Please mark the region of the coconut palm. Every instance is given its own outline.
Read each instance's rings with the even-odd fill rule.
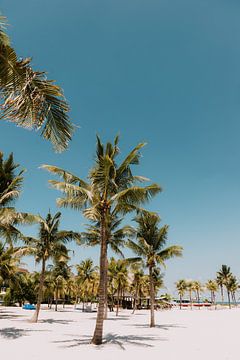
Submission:
[[[64,308],[65,299],[65,295],[67,291],[68,281],[70,279],[71,273],[70,266],[67,264],[68,258],[64,259],[64,258],[59,260],[57,259],[56,258],[55,263],[52,268],[53,286],[54,290],[55,306],[55,311],[59,310],[58,309],[58,303],[60,295],[64,300],[63,302],[63,306]]]
[[[120,257],[124,257],[122,249],[125,244],[125,238],[129,235],[131,231],[128,226],[121,227],[121,225],[123,218],[119,218],[115,213],[108,213],[108,215],[106,218],[106,230],[107,248],[110,247],[113,252]],[[81,234],[81,240],[85,243],[90,246],[95,246],[101,244],[101,222],[97,221],[87,226],[87,231]],[[107,311],[108,307],[107,300],[107,287],[108,285],[106,280],[106,290],[105,288],[106,293],[105,302],[106,300],[105,307],[105,314],[104,318],[107,319]]]
[[[189,293],[189,298],[191,309],[193,308],[193,303],[192,294],[194,290],[195,292],[195,286],[194,281],[190,280],[188,281],[187,282],[187,290]]]
[[[231,294],[232,300],[235,304],[236,306],[237,304],[236,298],[235,294],[236,292],[239,288],[239,284],[236,277],[232,275],[228,280],[226,284],[226,288],[229,293]]]
[[[131,271],[133,279],[132,278],[131,288],[134,295],[133,309],[133,313],[132,311],[133,315],[138,305],[140,289],[143,277],[144,277],[144,272],[142,268],[141,264],[137,263],[133,264],[132,263]]]
[[[179,296],[180,304],[180,309],[182,309],[182,300],[185,293],[187,289],[187,284],[186,280],[182,279],[181,279],[176,282],[176,288],[178,292]]]
[[[166,248],[164,247],[166,243],[168,230],[168,226],[166,225],[160,228],[159,227],[160,219],[158,215],[154,213],[144,211],[134,219],[138,225],[135,231],[136,235],[136,242],[129,240],[128,245],[137,255],[143,259],[145,266],[149,269],[150,292],[150,327],[155,327],[154,310],[155,295],[154,288],[154,277],[153,273],[155,268],[157,264],[164,265],[166,260],[176,256],[182,256],[182,247],[174,245]]]
[[[218,285],[216,281],[214,280],[208,280],[206,284],[206,287],[208,291],[209,289],[211,296],[211,303],[215,305],[215,310],[216,308],[216,293],[218,290]]]
[[[23,255],[23,252],[21,248],[17,247],[10,246],[6,248],[3,243],[0,242],[0,285],[6,283],[6,281],[12,280],[17,272],[18,271],[18,267],[20,263],[21,256]]]
[[[89,259],[84,260],[78,265],[76,265],[77,272],[77,276],[80,283],[82,284],[82,288],[85,290],[83,296],[83,311],[85,310],[84,308],[85,298],[87,302],[91,296],[90,295],[90,291],[92,296],[93,290],[97,267],[93,265],[93,263],[92,259],[88,258]]]
[[[232,275],[230,267],[226,265],[222,265],[221,269],[217,272],[217,281],[220,285],[222,296],[222,300],[223,298],[223,286],[225,286],[227,291],[228,299],[229,308],[231,308],[230,296],[230,292],[227,286],[228,282]]]
[[[38,294],[37,307],[31,321],[37,323],[43,295],[44,279],[45,281],[46,262],[50,259],[59,262],[68,259],[68,251],[65,245],[65,243],[71,240],[79,239],[79,234],[71,231],[63,230],[59,230],[61,214],[62,213],[58,212],[53,217],[49,211],[45,219],[39,216],[40,227],[39,228],[39,238],[25,237],[24,240],[27,246],[27,250],[29,254],[34,256],[37,263],[41,263],[41,273]]]
[[[122,299],[124,290],[127,287],[128,283],[128,272],[126,260],[120,259],[116,261],[115,262],[115,271],[114,280],[115,287],[117,294],[117,299],[116,316],[118,316],[120,303],[120,296]]]
[[[83,215],[91,221],[99,222],[101,235],[100,256],[100,272],[99,295],[99,302],[96,325],[92,341],[92,343],[98,345],[102,343],[103,325],[107,292],[107,255],[109,214],[119,215],[131,212],[149,200],[161,190],[158,184],[153,184],[146,186],[140,186],[139,182],[147,181],[147,179],[139,176],[133,176],[131,166],[139,164],[139,150],[145,145],[142,143],[136,146],[118,166],[116,159],[119,153],[118,142],[118,137],[115,139],[114,144],[108,143],[104,146],[98,136],[95,164],[89,174],[89,181],[88,183],[75,175],[55,166],[46,165],[42,166],[49,171],[62,177],[63,181],[59,181],[51,180],[50,182],[54,188],[61,190],[64,194],[64,198],[58,199],[58,205],[72,208],[76,210],[83,210]]]
[[[203,287],[200,281],[193,281],[193,285],[195,293],[196,293],[196,297],[199,307],[200,310],[200,294],[203,290]]]
[[[51,80],[47,80],[46,73],[33,70],[30,58],[19,58],[11,44],[10,39],[6,32],[6,18],[0,15],[0,82],[1,118],[15,123],[20,126],[37,130],[41,129],[41,135],[46,139],[51,141],[56,150],[62,151],[66,148],[73,132],[73,127],[68,116],[69,107],[64,97],[62,89]]]
[[[2,152],[0,152],[0,237],[5,239],[8,244],[13,245],[11,244],[22,236],[21,232],[16,228],[17,225],[22,224],[32,224],[37,219],[32,215],[25,213],[21,213],[17,212],[13,206],[16,199],[20,196],[23,180],[23,176],[24,170],[19,170],[18,172],[19,164],[14,163],[14,158],[12,152],[4,161],[4,156]]]

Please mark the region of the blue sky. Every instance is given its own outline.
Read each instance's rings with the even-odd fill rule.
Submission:
[[[45,214],[50,207],[55,212],[56,191],[49,189],[47,182],[50,176],[37,168],[44,163],[58,165],[85,177],[94,157],[95,136],[98,132],[104,141],[110,139],[120,132],[122,155],[126,153],[140,141],[147,141],[140,167],[136,171],[162,185],[165,191],[149,205],[150,209],[159,211],[163,222],[170,225],[169,244],[181,244],[184,248],[184,258],[168,262],[166,274],[166,283],[171,289],[176,280],[182,277],[198,279],[203,281],[214,276],[217,269],[224,263],[231,266],[236,275],[240,275],[240,244],[239,240],[240,196],[239,188],[240,180],[239,162],[240,158],[240,41],[240,3],[235,0],[180,0],[73,0],[21,0],[2,0],[0,10],[8,17],[10,34],[15,48],[20,56],[32,56],[34,65],[37,69],[49,71],[49,78],[55,79],[63,88],[71,107],[71,118],[78,127],[68,151],[60,155],[53,152],[50,145],[41,139],[38,134],[21,129],[11,124],[1,123],[0,139],[1,149],[5,153],[14,152],[16,160],[27,170],[22,197],[17,203],[18,209]],[[65,210],[62,226],[71,229],[81,230],[85,221],[81,215],[70,210]],[[90,255],[97,261],[97,249],[88,250],[79,248],[76,252],[74,263]]]

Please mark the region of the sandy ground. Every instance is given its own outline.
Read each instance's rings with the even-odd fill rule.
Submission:
[[[10,308],[0,307],[0,349],[1,359],[5,355],[8,359],[29,360],[45,359],[72,360],[84,358],[88,360],[92,359],[105,360],[145,359],[156,356],[169,360],[198,360],[202,359],[233,360],[239,359],[239,337],[240,309],[223,309],[215,311],[209,309],[181,310],[156,311],[156,318],[157,327],[153,329],[148,327],[149,315],[148,311],[142,310],[133,315],[128,310],[121,311],[117,319],[114,313],[109,313],[109,319],[105,321],[104,330],[105,343],[98,347],[89,344],[95,325],[96,313],[83,313],[79,310],[67,309],[56,312],[52,310],[41,310],[39,323],[35,324],[29,323],[28,319],[33,315],[31,311],[18,308]]]

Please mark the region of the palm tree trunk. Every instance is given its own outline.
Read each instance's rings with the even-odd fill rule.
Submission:
[[[190,289],[189,294],[190,301],[191,309],[191,311],[193,307],[192,300],[192,293]]]
[[[107,261],[106,263],[107,255],[107,250],[106,227],[105,221],[106,213],[106,208],[104,208],[101,221],[101,239],[100,262],[100,269],[99,292],[99,303],[96,324],[94,334],[91,343],[98,345],[102,344],[103,330],[104,316],[104,312],[106,299],[106,292],[107,270]]]
[[[182,295],[180,293],[180,311],[182,308]]]
[[[231,309],[231,303],[230,298],[230,294],[229,290],[227,290],[228,300],[229,309]]]
[[[152,268],[150,265],[149,269],[149,273],[150,289],[150,327],[155,327],[154,309],[155,297],[154,286],[152,274]]]
[[[35,323],[37,323],[40,310],[43,294],[43,290],[45,275],[45,260],[43,257],[42,262],[42,268],[40,278],[38,294],[37,301],[37,306],[32,318],[31,318],[30,322]]]
[[[200,297],[199,290],[197,290],[197,296],[198,306],[199,311],[200,309]]]
[[[222,285],[220,286],[221,292],[222,306],[224,302],[224,300],[223,287]]]
[[[55,306],[55,311],[59,310],[57,309],[58,303],[58,288],[56,288],[56,293]]]
[[[120,298],[120,290],[118,285],[117,296],[117,306],[116,311],[116,315],[117,317],[119,312]]]
[[[138,292],[138,284],[136,284],[136,289],[134,298],[133,309],[132,314],[134,314],[136,309],[137,304]]]
[[[105,286],[105,309],[104,318],[106,321],[108,314],[108,290],[107,292],[108,288],[108,277],[107,275]],[[108,267],[108,260],[106,256],[106,270]]]
[[[215,311],[217,308],[217,306],[215,293],[214,290],[212,293],[214,305],[215,305]]]

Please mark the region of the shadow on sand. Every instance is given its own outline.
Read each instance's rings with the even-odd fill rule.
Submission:
[[[125,323],[125,326],[132,326],[142,328],[148,329],[146,328],[152,329],[156,328],[154,329],[170,330],[172,328],[186,328],[186,327],[179,324],[165,324],[155,325],[155,327],[151,328],[150,328],[149,324],[128,324],[126,325]]]
[[[71,320],[64,320],[48,319],[42,319],[38,322],[41,323],[56,324],[66,325],[75,321]]]
[[[15,314],[14,312],[10,311],[0,310],[0,320],[3,319],[13,319],[21,317],[25,316],[23,315]]]
[[[158,341],[166,341],[166,339],[164,338],[160,338],[157,336],[149,336],[127,335],[119,335],[111,333],[109,333],[104,336],[103,344],[95,348],[98,350],[100,350],[104,348],[108,345],[110,344],[115,345],[121,349],[126,350],[125,346],[128,345],[132,345],[142,347],[154,347],[153,343],[151,342]],[[68,340],[54,341],[54,343],[62,344],[61,348],[62,347],[66,348],[70,348],[79,346],[84,345],[90,345],[91,340],[93,336],[83,336],[80,338],[75,338]]]
[[[6,339],[8,339],[13,340],[24,336],[28,336],[29,333],[34,331],[34,332],[38,331],[36,332],[48,331],[46,330],[39,330],[21,329],[13,327],[10,327],[6,328],[0,329],[0,336]]]

